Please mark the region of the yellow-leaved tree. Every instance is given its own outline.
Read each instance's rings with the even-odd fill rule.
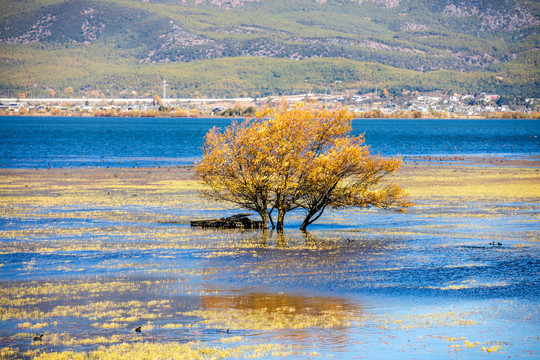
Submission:
[[[290,110],[284,103],[278,109],[264,109],[254,118],[240,123],[234,122],[224,132],[215,127],[206,134],[202,160],[196,167],[196,177],[206,185],[203,195],[212,199],[234,203],[258,213],[261,217],[264,227],[274,226],[272,212],[277,211],[276,227],[282,230],[286,213],[295,209],[303,209],[306,216],[300,228],[304,230],[321,216],[327,208],[360,207],[376,207],[403,211],[412,204],[407,201],[407,195],[398,185],[386,182],[385,178],[397,171],[402,163],[401,158],[390,158],[371,154],[369,147],[365,145],[363,136],[350,136],[352,115],[345,110],[315,110],[300,103]]]
[[[69,97],[73,96],[74,92],[73,88],[70,86],[68,86],[68,87],[64,89],[64,94]]]

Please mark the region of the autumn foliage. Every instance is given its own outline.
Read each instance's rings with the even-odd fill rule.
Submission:
[[[400,158],[389,158],[371,154],[369,147],[365,145],[363,135],[350,137],[352,115],[345,110],[315,110],[300,104],[290,110],[284,105],[276,109],[267,109],[257,114],[255,118],[238,123],[234,122],[223,131],[215,127],[206,134],[202,161],[196,166],[196,177],[206,185],[203,195],[212,199],[234,203],[244,208],[257,212],[261,217],[265,227],[274,226],[272,215],[277,210],[276,228],[282,229],[286,212],[296,209],[303,209],[306,216],[301,226],[303,230],[320,217],[327,208],[360,207],[376,207],[403,211],[411,204],[407,201],[405,192],[395,184],[383,184],[384,179],[398,170],[402,163]]]

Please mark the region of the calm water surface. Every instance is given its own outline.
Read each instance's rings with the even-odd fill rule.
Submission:
[[[219,118],[203,119],[169,118],[86,118],[40,117],[0,117],[0,166],[8,168],[33,167],[56,167],[109,166],[113,167],[191,165],[200,158],[204,135],[214,126],[223,128],[230,124],[231,120]],[[354,120],[353,125],[353,134],[365,133],[366,142],[371,146],[374,152],[386,155],[470,155],[479,156],[487,154],[515,157],[522,157],[540,154],[540,120],[427,120]]]

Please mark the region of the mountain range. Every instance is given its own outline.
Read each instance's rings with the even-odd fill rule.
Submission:
[[[139,97],[160,94],[163,80],[167,81],[167,97],[264,96],[288,93],[327,92],[350,90],[361,93],[383,88],[396,95],[408,91],[434,91],[468,93],[489,92],[510,96],[539,97],[540,2],[529,0],[223,0],[2,0],[0,19],[0,96],[34,97],[51,96]]]

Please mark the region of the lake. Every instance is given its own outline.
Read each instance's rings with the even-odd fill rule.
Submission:
[[[4,168],[105,166],[116,167],[134,167],[190,165],[200,158],[204,135],[214,126],[223,128],[230,124],[231,119],[215,118],[208,119],[144,118],[4,117],[0,117],[0,166]],[[353,120],[353,134],[365,133],[366,142],[374,152],[389,155],[415,156],[422,155],[470,155],[479,156],[487,154],[509,157],[524,157],[540,154],[540,120],[374,120]]]
[[[0,358],[74,358],[85,354],[94,358],[167,359],[255,358],[268,359],[475,359],[514,358],[537,359],[540,352],[540,224],[539,120],[354,120],[354,133],[364,133],[374,151],[387,155],[402,154],[407,162],[394,180],[406,190],[416,205],[404,214],[371,209],[344,209],[328,211],[305,233],[298,230],[303,214],[297,210],[287,215],[284,233],[190,228],[190,220],[222,217],[245,211],[236,207],[213,203],[198,196],[199,184],[192,180],[192,170],[178,165],[191,165],[200,158],[204,134],[213,126],[226,126],[230,119],[162,119],[2,117],[0,127]],[[43,333],[43,340],[32,340]]]

